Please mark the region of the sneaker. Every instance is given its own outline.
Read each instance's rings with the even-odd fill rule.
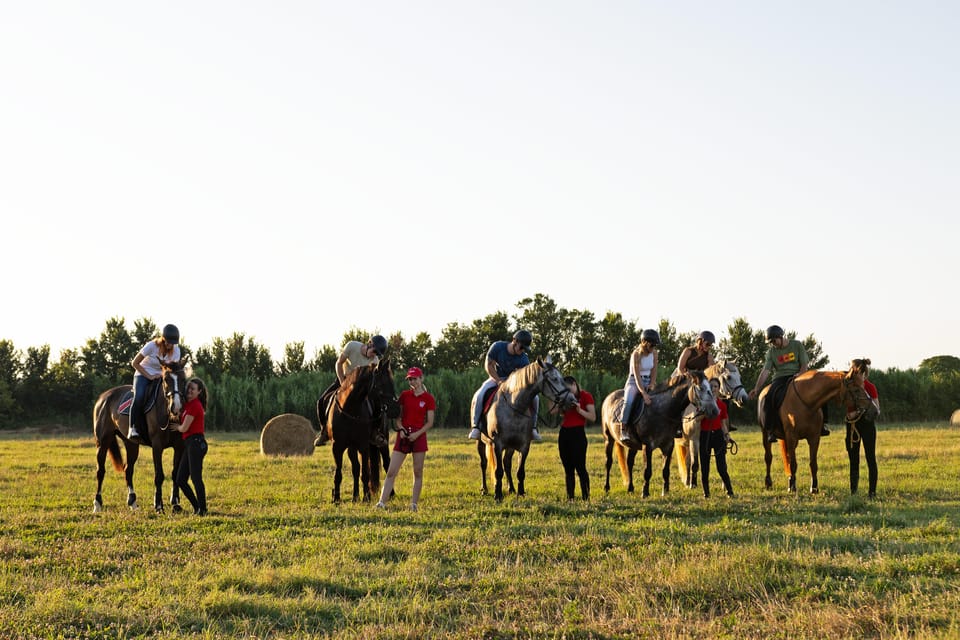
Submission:
[[[626,446],[636,446],[637,443],[629,429],[625,428],[621,428],[619,439],[618,439],[620,443]]]
[[[821,430],[821,436],[829,436],[831,432],[829,431],[831,430],[827,429],[825,425],[824,425]]]
[[[469,433],[468,438],[474,440],[480,440],[482,435],[480,429],[474,426]]]
[[[386,506],[382,501],[378,501],[375,506],[375,508],[381,510],[385,510]]]
[[[329,438],[327,432],[326,428],[322,427],[316,439],[315,438],[314,446],[317,447],[325,445]]]
[[[734,492],[731,490],[730,490],[726,492],[726,496],[731,499],[733,499],[736,497]]]
[[[776,443],[778,439],[776,435],[772,432],[768,434],[767,439],[769,443]]]
[[[418,507],[417,503],[412,503],[410,506],[410,511],[412,512],[416,512],[418,511]]]
[[[131,426],[128,431],[127,439],[131,441],[138,442],[142,442],[142,437],[139,433],[135,427]]]
[[[539,432],[537,428],[534,428],[532,432],[532,437],[533,441],[540,442],[544,441],[543,440],[543,439]]]
[[[378,428],[374,433],[371,439],[371,444],[379,448],[386,447],[389,443],[385,434],[381,431]]]
[[[682,439],[684,436],[682,430],[677,430],[674,435],[675,439]]]

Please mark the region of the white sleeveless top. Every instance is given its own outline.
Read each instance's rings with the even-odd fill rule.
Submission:
[[[641,354],[639,361],[640,368],[635,374],[646,381],[649,381],[654,364],[654,353],[652,352],[646,355]]]

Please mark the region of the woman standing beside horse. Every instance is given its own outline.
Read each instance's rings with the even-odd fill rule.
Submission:
[[[876,457],[876,443],[877,431],[874,416],[869,413],[859,412],[854,405],[848,404],[847,408],[846,437],[845,444],[850,464],[850,486],[851,494],[856,494],[858,490],[860,461],[860,446],[862,441],[865,458],[868,469],[868,498],[875,498],[878,476],[878,469]],[[863,368],[864,388],[876,408],[876,414],[879,415],[879,405],[878,392],[875,385],[868,380],[868,368],[871,363],[870,359],[853,359],[853,366]]]
[[[417,511],[419,498],[422,488],[422,479],[425,457],[428,447],[426,433],[433,426],[436,407],[436,400],[426,389],[423,383],[423,371],[417,367],[410,367],[405,378],[411,387],[399,395],[400,414],[396,422],[398,431],[386,478],[383,484],[377,508],[384,509],[393,491],[395,479],[408,452],[413,455],[413,467],[414,479],[410,507],[411,511]]]
[[[178,468],[175,473],[175,481],[193,507],[196,515],[203,516],[207,514],[207,506],[205,486],[202,476],[203,461],[208,449],[205,437],[205,411],[208,401],[207,386],[198,378],[192,378],[186,385],[186,403],[182,411],[179,424],[174,423],[174,428],[181,433],[184,441],[184,455]],[[188,484],[188,478],[193,482],[195,493]]]
[[[574,500],[575,475],[579,476],[582,499],[589,500],[590,490],[589,475],[586,466],[586,454],[588,443],[585,431],[586,423],[596,421],[595,401],[591,393],[581,389],[576,379],[572,376],[565,376],[563,380],[567,387],[577,400],[577,404],[564,411],[558,438],[559,455],[564,468],[566,488],[568,500]],[[558,405],[554,405],[550,412],[559,412],[562,408]]]
[[[734,494],[726,463],[726,452],[729,435],[728,415],[726,403],[720,398],[720,382],[718,378],[711,378],[710,383],[720,413],[715,417],[704,417],[701,423],[699,448],[701,481],[704,498],[710,498],[709,477],[711,451],[716,459],[717,472],[720,477],[728,497],[734,498]]]
[[[159,379],[162,375],[164,366],[172,367],[181,360],[181,353],[178,345],[179,339],[179,330],[174,324],[168,324],[163,327],[162,335],[147,343],[143,347],[137,354],[131,363],[135,371],[133,382],[133,402],[130,412],[130,421],[127,438],[132,441],[142,443],[141,432],[146,432],[144,405],[148,388],[150,382]]]

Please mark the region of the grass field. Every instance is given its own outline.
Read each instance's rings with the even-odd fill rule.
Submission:
[[[95,449],[89,433],[52,435],[26,432],[0,434],[0,638],[639,638],[960,638],[960,439],[948,424],[881,425],[879,444],[880,479],[877,500],[849,496],[843,437],[835,432],[820,447],[820,495],[810,496],[806,446],[800,446],[799,496],[787,495],[780,461],[775,461],[775,491],[765,491],[759,434],[746,428],[738,432],[739,454],[729,460],[737,498],[726,499],[714,475],[712,499],[681,486],[672,462],[672,491],[664,498],[656,475],[650,500],[626,492],[616,475],[610,495],[603,494],[603,444],[596,426],[589,429],[593,500],[567,502],[554,431],[545,431],[545,444],[535,445],[528,462],[527,498],[508,496],[502,505],[480,495],[476,452],[462,429],[432,431],[419,513],[407,511],[412,476],[409,459],[398,479],[396,496],[384,513],[367,504],[330,504],[333,464],[328,446],[302,459],[265,459],[258,454],[258,434],[211,434],[205,472],[211,513],[208,517],[152,512],[152,466],[146,454],[136,466],[140,511],[128,510],[122,476],[109,469],[104,485],[105,512],[93,514]],[[861,491],[866,491],[866,468],[862,465]]]

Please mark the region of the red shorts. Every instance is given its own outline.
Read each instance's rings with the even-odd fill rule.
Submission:
[[[426,434],[423,434],[413,441],[412,442],[400,437],[399,432],[395,439],[394,451],[397,451],[403,453],[410,453],[425,452],[428,450]]]

